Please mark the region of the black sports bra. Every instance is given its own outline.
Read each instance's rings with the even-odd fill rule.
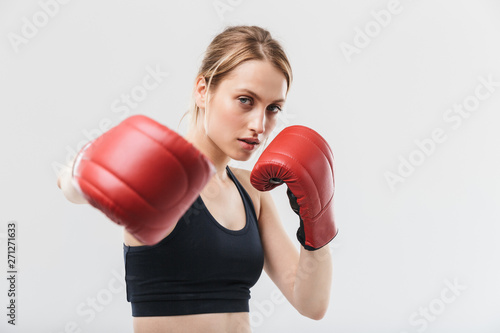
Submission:
[[[227,173],[236,186],[243,201],[246,214],[246,224],[240,231],[229,230],[217,222],[207,209],[199,195],[195,201],[170,234],[157,244],[152,246],[124,246],[125,276],[127,288],[127,299],[131,304],[133,317],[150,316],[166,316],[208,313],[249,312],[250,288],[256,283],[262,272],[264,257],[255,210],[251,198],[227,166]]]

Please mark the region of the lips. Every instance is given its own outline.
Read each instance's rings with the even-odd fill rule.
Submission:
[[[255,148],[260,142],[258,139],[254,138],[244,138],[242,139],[238,139],[239,142],[241,147],[242,148],[247,151],[253,151]]]
[[[240,141],[247,142],[245,143],[256,145],[260,144],[260,141],[256,138],[243,138],[241,139],[237,139]]]

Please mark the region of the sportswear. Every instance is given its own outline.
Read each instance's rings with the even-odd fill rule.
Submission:
[[[208,313],[249,312],[250,288],[256,283],[262,272],[264,257],[255,210],[251,198],[227,166],[227,173],[236,186],[244,204],[246,215],[246,225],[240,230],[229,230],[218,223],[208,210],[199,196],[176,225],[172,232],[157,244],[152,246],[124,246],[124,255],[127,290],[127,299],[131,304],[133,317],[152,316],[169,316]]]

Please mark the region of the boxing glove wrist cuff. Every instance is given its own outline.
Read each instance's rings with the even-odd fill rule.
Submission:
[[[293,211],[299,216],[300,222],[300,226],[297,231],[296,235],[299,242],[305,249],[311,251],[316,250],[316,248],[307,245],[306,243],[306,239],[304,230],[304,226],[302,218],[300,216],[300,208],[297,202],[297,198],[295,196],[288,187],[287,189],[287,195],[289,199],[290,205]]]
[[[300,215],[300,208],[297,202],[297,200],[296,196],[292,193],[290,189],[288,187],[287,191],[287,195],[289,199],[290,205],[293,211],[299,216],[300,222],[300,226],[297,231],[296,235],[299,242],[306,250],[312,251],[317,250],[323,247],[329,243],[336,235],[336,233],[329,241],[318,247],[313,247],[309,245],[306,244],[306,237],[304,229],[304,224],[302,219]],[[338,229],[337,232],[338,234]]]
[[[297,231],[296,235],[299,242],[306,250],[312,251],[316,250],[316,249],[310,246],[306,245],[305,238],[305,236],[303,224],[303,221],[299,216],[300,220],[300,226]]]
[[[306,240],[303,223],[303,221],[300,217],[300,226],[297,231],[296,235],[299,242],[304,248],[305,249],[309,251],[313,251],[321,249],[332,241],[338,233],[338,229],[337,228],[337,232],[333,238],[324,244],[318,247],[313,247],[306,244]]]

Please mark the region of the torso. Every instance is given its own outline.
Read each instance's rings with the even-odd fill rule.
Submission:
[[[179,316],[144,317],[133,317],[134,333],[180,333],[187,332],[194,333],[198,332],[211,333],[233,332],[242,333],[251,332],[248,313],[243,311],[238,313],[217,313]],[[207,185],[200,194],[205,205],[212,216],[224,227],[231,230],[239,230],[244,228],[246,219],[245,211],[242,199],[235,184],[228,176],[224,183],[219,183],[213,178]],[[252,199],[258,220],[260,208],[260,193],[250,184],[250,172],[246,170],[231,168],[233,173]],[[124,235],[124,244],[132,246],[144,245],[125,230]]]
[[[217,313],[163,317],[134,317],[133,320],[134,333],[251,333],[249,318],[249,313]]]
[[[201,195],[203,202],[213,217],[224,227],[231,230],[241,230],[245,225],[246,218],[245,211],[242,199],[234,183],[228,178],[225,184],[220,184],[210,183],[202,190]],[[258,219],[258,208],[255,204],[259,204],[258,193],[250,184],[248,171],[244,170],[231,168],[231,170],[250,196],[254,205]]]

